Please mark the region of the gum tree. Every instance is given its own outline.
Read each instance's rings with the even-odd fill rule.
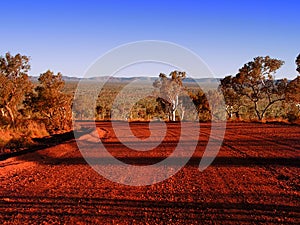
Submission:
[[[254,58],[254,60],[247,63],[241,68],[240,67],[239,72],[236,76],[227,78],[228,79],[232,79],[230,87],[234,92],[233,98],[238,97],[241,104],[241,101],[249,101],[252,105],[254,109],[257,119],[261,121],[264,117],[267,110],[273,105],[277,102],[285,100],[285,94],[287,86],[287,79],[275,80],[274,76],[276,72],[284,63],[284,61],[277,59],[270,58],[269,56],[264,57],[258,57]],[[231,98],[229,95],[227,98]]]
[[[227,76],[223,79],[221,79],[219,89],[222,91],[224,98],[226,106],[226,112],[229,119],[233,118],[234,115],[236,119],[239,119],[240,115],[240,109],[242,105],[242,102],[241,97],[233,88],[233,80],[234,80],[232,76]]]
[[[30,105],[37,114],[46,121],[46,126],[49,131],[64,130],[69,128],[71,124],[71,97],[68,95],[62,92],[64,86],[64,82],[62,78],[62,73],[55,74],[49,70],[41,74],[38,80],[39,84],[35,89],[35,96],[32,96]]]
[[[29,58],[20,54],[17,54],[14,56],[9,53],[6,53],[5,57],[0,56],[0,104],[1,116],[9,118],[10,126],[15,126],[16,117],[19,113],[19,111],[23,106],[23,101],[26,95],[31,92],[32,88],[32,84],[28,76],[28,72],[30,69]]]
[[[160,97],[158,99],[159,103],[163,105],[165,109],[168,114],[170,122],[171,121],[176,121],[176,110],[177,110],[180,103],[179,100],[179,96],[181,92],[183,84],[182,85],[183,78],[184,80],[186,76],[185,72],[178,71],[174,71],[169,74],[169,78],[166,74],[160,73],[159,78],[153,84],[153,86],[159,90],[159,95]]]

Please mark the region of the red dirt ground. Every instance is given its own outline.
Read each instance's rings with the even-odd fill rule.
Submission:
[[[77,147],[75,139],[45,149],[0,161],[0,178],[1,182],[0,199],[0,224],[300,224],[300,138],[300,126],[293,125],[271,124],[227,123],[225,139],[219,153],[212,165],[202,172],[197,169],[210,133],[210,124],[201,124],[201,132],[198,145],[193,156],[184,168],[167,180],[153,185],[134,187],[111,182],[97,173],[86,163]],[[169,156],[177,145],[180,128],[180,123],[171,123],[167,125],[167,134],[162,144],[152,151],[142,152],[132,151],[119,142],[108,122],[97,123],[99,133],[108,151],[115,157],[124,162],[136,165],[144,165],[156,163]],[[147,123],[131,123],[131,129],[135,136],[142,139],[150,135]],[[92,141],[93,137],[88,135],[82,138]]]

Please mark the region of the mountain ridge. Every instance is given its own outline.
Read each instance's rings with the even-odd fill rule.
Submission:
[[[143,77],[145,76],[137,77],[139,76],[133,77],[123,77],[103,76],[98,76],[87,78],[82,78],[71,76],[63,76],[63,80],[66,82],[76,82],[83,81],[85,82],[106,81],[114,83],[130,82],[135,81],[149,81],[154,82],[159,77]],[[193,79],[193,78],[188,77],[183,80],[184,83],[192,83],[197,82],[214,83],[219,82],[221,78],[197,78]],[[38,81],[38,76],[29,76],[30,80],[34,81]]]

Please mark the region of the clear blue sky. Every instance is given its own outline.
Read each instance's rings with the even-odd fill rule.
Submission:
[[[9,50],[12,54],[19,53],[30,55],[32,68],[31,75],[38,75],[48,69],[61,72],[65,75],[80,77],[92,62],[107,51],[119,45],[140,40],[159,40],[170,41],[186,47],[198,54],[209,66],[218,77],[236,73],[241,66],[255,57],[268,55],[286,61],[283,67],[276,76],[292,78],[297,75],[294,62],[296,57],[300,52],[300,25],[299,21],[300,1],[294,0],[263,0],[245,1],[241,0],[183,1],[95,1],[91,0],[83,1],[62,0],[40,1],[36,0],[18,1],[0,0],[1,19],[0,38],[0,54],[4,55]]]

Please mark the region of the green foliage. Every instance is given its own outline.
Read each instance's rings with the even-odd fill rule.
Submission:
[[[49,135],[44,124],[39,122],[39,121],[27,119],[24,119],[18,122],[18,126],[12,129],[0,129],[0,154],[3,153],[15,151],[18,151],[23,148],[27,148],[31,146],[35,145],[33,138],[41,138]]]
[[[286,100],[290,105],[290,109],[288,113],[288,119],[290,122],[294,122],[295,121],[299,118],[300,110],[300,76],[297,76],[295,79],[289,82],[286,94]]]
[[[299,104],[300,102],[300,76],[297,76],[295,79],[289,82],[286,94],[287,96],[287,100],[292,102],[296,104]]]
[[[22,104],[26,94],[30,93],[32,89],[32,84],[29,79],[27,74],[30,68],[29,62],[29,58],[27,56],[23,56],[19,54],[13,56],[9,53],[6,53],[5,57],[0,56],[0,111],[2,119],[1,120],[5,120],[9,126],[15,126],[16,118],[18,116],[19,112],[23,105]]]
[[[221,82],[220,89],[223,91],[226,103],[229,108],[233,109],[238,112],[241,105],[245,105],[245,103],[252,104],[254,111],[256,115],[257,119],[261,121],[264,117],[268,109],[277,102],[285,100],[285,94],[287,87],[287,79],[277,80],[273,79],[276,72],[284,63],[283,61],[277,59],[273,59],[268,56],[265,57],[257,57],[252,61],[247,63],[240,69],[238,74],[234,77],[230,76],[224,78]]]
[[[32,138],[45,136],[50,134],[46,130],[52,133],[63,130],[70,129],[71,121],[71,96],[63,93],[64,82],[61,74],[54,75],[51,71],[41,74],[39,81],[39,85],[35,88],[28,75],[30,69],[29,58],[20,54],[13,56],[8,52],[4,57],[0,56],[0,130],[3,134],[0,143],[0,149],[11,148],[17,149],[23,147],[33,144]]]
[[[234,85],[233,80],[231,76],[226,76],[223,80],[222,78],[219,88],[222,92],[225,100],[226,107],[226,111],[229,119],[236,118],[234,119],[238,119],[240,118],[240,114],[241,108],[243,104],[242,100],[242,96],[237,93],[234,89],[233,87]]]
[[[287,114],[287,117],[288,121],[292,123],[296,121],[299,117],[299,107],[298,107],[295,105],[291,105],[290,109]]]
[[[182,80],[186,78],[186,73],[184,72],[178,71],[174,71],[169,74],[169,79],[165,74],[161,73],[159,76],[159,80],[158,78],[153,84],[155,88],[159,89],[159,96],[158,101],[162,104],[162,108],[169,114],[169,120],[174,121],[176,120],[176,114],[175,114],[179,104],[179,96],[182,91],[182,85],[183,87]]]
[[[35,89],[35,93],[28,97],[27,102],[28,105],[33,111],[36,115],[36,117],[44,120],[47,128],[51,133],[57,131],[70,129],[71,125],[71,96],[68,95],[62,92],[64,86],[64,82],[62,79],[62,75],[59,73],[55,75],[54,73],[48,70],[47,72],[41,74],[39,78],[39,85]]]
[[[72,108],[75,118],[82,120],[85,119],[93,119],[95,116],[94,110],[91,106],[93,105],[93,96],[89,96],[86,92],[84,95],[80,96],[80,98],[74,99]],[[97,113],[98,111],[100,114],[100,110],[99,110],[101,106],[100,107],[99,105]]]
[[[198,112],[198,116],[200,121],[210,121],[211,119],[211,112],[210,108],[209,103],[205,94],[202,90],[197,90],[199,91],[195,94],[191,92],[190,93],[190,97],[191,97],[194,104]]]
[[[72,101],[78,82],[69,82],[65,84],[60,73],[56,74],[48,70],[40,75],[37,85],[31,82],[28,75],[30,68],[28,57],[18,54],[14,56],[7,53],[4,57],[0,57],[0,131],[9,133],[6,139],[0,139],[0,148],[6,145],[12,148],[19,148],[31,143],[31,138],[70,129],[72,113],[71,109],[73,105],[73,114],[75,119],[89,119],[110,120],[113,115],[119,115],[113,119],[133,121],[138,120],[151,120],[155,119],[166,120],[192,120],[209,121],[213,118],[221,120],[225,119],[221,109],[223,100],[225,100],[227,115],[229,119],[256,120],[279,120],[283,119],[293,122],[297,121],[300,115],[300,76],[289,82],[285,79],[275,80],[275,73],[285,62],[267,57],[257,57],[243,66],[235,76],[228,76],[221,80],[219,91],[207,90],[203,91],[197,84],[183,83],[187,73],[179,71],[173,71],[168,75],[161,73],[151,88],[141,83],[126,89],[127,83],[106,83],[97,97],[91,92],[96,84],[88,81],[81,97]],[[153,86],[155,90],[152,96],[139,99],[144,93],[153,91]],[[300,53],[296,59],[297,70],[300,74]],[[118,104],[113,103],[117,96]],[[193,114],[195,108],[199,115]],[[138,99],[135,105],[130,104]],[[94,109],[94,103],[96,99],[96,104]]]

